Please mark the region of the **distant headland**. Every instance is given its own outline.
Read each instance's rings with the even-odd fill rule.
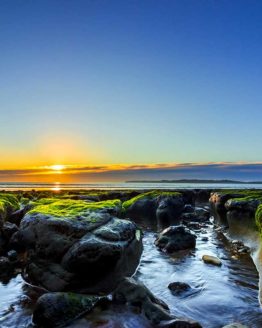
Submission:
[[[178,179],[176,180],[129,180],[125,182],[128,183],[198,183],[215,184],[213,183],[220,184],[262,184],[262,181],[245,181],[233,180],[223,179],[219,180],[207,179]]]

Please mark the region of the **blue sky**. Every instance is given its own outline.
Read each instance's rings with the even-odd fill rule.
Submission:
[[[262,131],[261,127],[262,83],[262,2],[249,0],[216,1],[174,0],[129,1],[99,0],[94,1],[2,0],[0,4],[0,112],[0,143],[1,169],[16,169],[55,164],[76,165],[177,163],[236,162],[243,161],[249,163],[262,161],[261,151]]]

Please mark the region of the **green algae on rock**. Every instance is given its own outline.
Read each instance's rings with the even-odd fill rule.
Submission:
[[[262,204],[260,204],[257,209],[256,212],[255,217],[257,226],[261,234],[262,234]]]
[[[6,220],[7,216],[13,212],[19,209],[19,204],[18,200],[14,194],[6,193],[0,193],[0,222]]]
[[[85,216],[89,217],[90,212],[98,211],[103,210],[107,210],[111,209],[116,211],[121,208],[121,201],[117,199],[98,202],[89,203],[83,200],[59,199],[46,198],[39,201],[35,202],[36,206],[27,214],[35,214],[39,213],[56,218],[70,218],[85,217]]]
[[[123,203],[123,207],[125,210],[127,209],[133,204],[139,200],[141,200],[145,198],[154,199],[152,198],[163,197],[171,197],[182,196],[181,193],[174,191],[163,191],[153,190],[155,191],[151,191],[140,194],[128,200]]]
[[[142,251],[142,240],[137,235],[138,228],[133,222],[117,218],[115,214],[120,213],[121,201],[117,199],[98,202],[87,202],[82,200],[60,199],[53,199],[37,200],[32,208],[24,217],[20,225],[20,229],[16,235],[16,239],[27,251],[27,260],[26,271],[29,282],[42,286],[51,291],[74,291],[83,293],[88,292],[110,292],[122,277],[132,275],[137,267]]]
[[[180,216],[184,208],[184,201],[183,196],[181,193],[174,191],[162,191],[154,190],[152,191],[146,192],[136,196],[127,201],[124,202],[122,206],[123,210],[123,214],[126,218],[130,218],[143,224],[147,223],[151,226],[158,226],[159,229],[162,229],[170,225],[179,223]]]

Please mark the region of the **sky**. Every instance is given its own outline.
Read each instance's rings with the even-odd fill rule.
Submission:
[[[262,179],[261,127],[262,111],[262,2],[251,0],[135,0],[69,0],[0,0],[0,181],[72,181],[84,182],[99,180],[124,180],[131,175],[137,179],[188,178],[237,178],[247,180]],[[53,165],[63,165],[57,170]]]

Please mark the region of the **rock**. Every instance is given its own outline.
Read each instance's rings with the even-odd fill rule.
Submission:
[[[240,324],[241,323],[234,323],[227,325],[222,328],[250,328],[248,326]]]
[[[6,257],[2,257],[4,256],[0,257],[0,276],[6,276],[10,274],[13,270],[13,266],[10,260]]]
[[[123,207],[125,210],[125,217],[131,218],[133,220],[161,227],[165,227],[171,224],[178,223],[180,222],[180,214],[182,213],[184,206],[184,202],[182,194],[177,192],[161,191],[152,191],[143,193],[123,203]]]
[[[18,230],[18,228],[16,224],[8,222],[7,220],[3,225],[2,230],[2,234],[6,241],[9,241],[13,234],[17,232]]]
[[[214,216],[217,222],[229,228],[233,233],[237,231],[241,233],[242,232],[238,230],[245,230],[247,229],[256,230],[255,214],[259,204],[262,204],[262,192],[258,190],[243,190],[239,191],[217,192],[211,194],[210,201],[211,208]]]
[[[181,225],[182,226],[172,226],[162,231],[159,235],[155,241],[155,245],[163,251],[168,253],[172,253],[176,251],[188,249],[195,248],[196,242],[196,237],[190,230],[185,227]]]
[[[32,208],[32,206],[31,204],[27,204],[27,205],[20,209],[19,209],[11,214],[8,219],[9,221],[9,222],[13,223],[18,226],[19,226],[20,223],[25,214]]]
[[[221,260],[218,258],[214,256],[207,255],[203,255],[202,258],[203,261],[208,264],[212,264],[217,266],[221,266],[222,264]]]
[[[161,321],[174,319],[169,313],[168,310],[168,306],[162,301],[156,298],[150,291],[146,286],[141,283],[136,281],[132,278],[126,278],[122,280],[113,294],[113,300],[120,303],[127,303],[130,305],[134,305],[139,307],[141,311],[152,324],[159,324]]]
[[[204,208],[198,207],[195,208],[195,213],[198,218],[199,221],[208,221],[211,215],[210,216],[210,211]]]
[[[142,251],[142,243],[141,232],[133,222],[119,219],[109,214],[104,202],[94,203],[88,203],[84,201],[68,200],[39,206],[26,214],[20,225],[20,231],[15,235],[19,243],[25,245],[27,252],[26,278],[31,283],[42,286],[50,291],[71,291],[84,293],[111,292],[122,278],[133,274],[139,262]]]
[[[180,214],[181,214],[184,208],[184,203],[182,198],[178,197],[166,197],[160,200],[156,211],[157,223],[159,228],[162,229],[167,227],[173,224],[180,224],[181,222]]]
[[[178,295],[179,295],[185,292],[190,290],[191,288],[189,284],[181,282],[173,282],[168,285],[168,287],[171,291],[173,294]]]
[[[243,247],[239,249],[238,248],[238,253],[242,254],[246,254],[250,252],[250,251],[249,247]]]
[[[10,193],[6,193],[2,192],[1,194],[0,192],[0,228],[2,227],[4,223],[13,212],[19,209],[19,203],[15,195]]]
[[[194,321],[189,320],[177,319],[172,319],[174,320],[164,321],[162,322],[156,327],[161,328],[202,328],[202,326],[198,323]]]
[[[204,241],[208,241],[209,240],[208,237],[202,237],[201,240]]]
[[[225,205],[226,201],[233,197],[236,197],[240,195],[228,192],[230,193],[212,192],[209,201],[210,203],[211,211],[217,223],[222,225],[223,226],[228,227],[228,223],[226,213],[227,215],[227,209],[226,211]]]
[[[49,328],[61,327],[67,324],[81,315],[91,310],[96,304],[99,300],[99,297],[93,296],[89,296],[71,293],[48,293],[41,296],[37,301],[33,315],[32,321],[39,327],[51,327]]]
[[[18,255],[16,251],[14,250],[10,250],[7,254],[8,259],[12,262],[16,262],[18,259]]]
[[[209,189],[200,189],[195,191],[196,203],[208,203],[210,196],[211,190]]]
[[[191,204],[187,204],[184,206],[183,213],[194,213],[195,209]]]

